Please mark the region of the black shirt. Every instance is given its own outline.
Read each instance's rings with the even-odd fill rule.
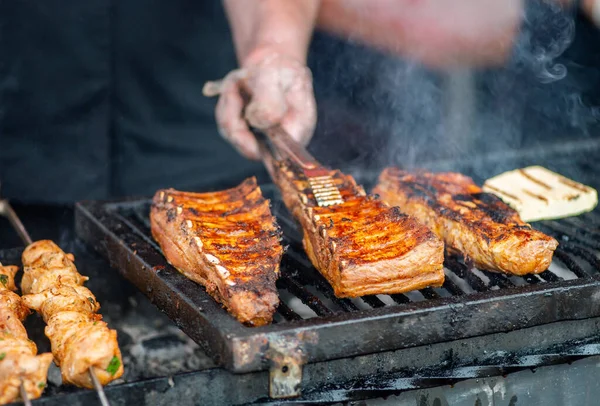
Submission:
[[[0,2],[0,175],[2,195],[16,200],[42,202],[71,202],[83,199],[101,199],[126,195],[149,195],[162,186],[193,190],[230,186],[251,175],[265,176],[261,164],[247,161],[218,135],[214,117],[215,100],[203,97],[201,91],[204,81],[218,79],[237,66],[229,28],[220,1],[114,0],[50,0],[46,1],[24,0],[16,2]]]

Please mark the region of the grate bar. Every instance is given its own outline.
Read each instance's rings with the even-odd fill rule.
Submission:
[[[341,309],[346,312],[358,311],[360,309],[348,299],[336,297],[331,286],[321,275],[317,275],[317,271],[310,270],[311,273],[316,274],[312,276],[307,275],[309,272],[305,269],[296,273],[294,277],[304,284],[316,286],[325,296]],[[299,269],[306,268],[300,263],[294,255],[285,255],[283,260],[288,267]]]
[[[423,288],[425,289],[421,289],[420,292],[426,299],[437,299],[441,297],[440,295],[431,288]]]
[[[330,309],[323,304],[319,298],[315,296],[309,291],[300,285],[298,282],[291,278],[283,276],[280,280],[282,284],[288,291],[296,296],[306,305],[314,311],[317,315],[322,316],[332,315],[333,313]]]
[[[151,226],[150,219],[148,215],[145,215],[138,210],[133,210],[133,217],[144,226],[146,232],[150,235],[151,233]]]
[[[561,281],[565,280],[561,277],[553,273],[548,270],[547,270],[537,275],[539,276],[543,279],[548,282],[555,282]]]
[[[489,290],[483,281],[469,270],[466,265],[460,263],[456,258],[450,257],[446,257],[446,264],[447,268],[458,276],[463,279],[475,290],[479,292],[484,292]]]
[[[537,284],[543,281],[541,279],[536,277],[536,275],[530,274],[526,274],[528,275],[523,275],[522,277],[527,283],[532,284]]]
[[[596,255],[589,251],[572,243],[562,243],[561,248],[568,252],[573,254],[585,260],[591,264],[596,271],[600,271],[600,259]]]
[[[555,251],[554,256],[558,258],[568,269],[580,278],[584,278],[589,276],[588,273],[583,270],[580,265],[563,250],[559,247]]]
[[[465,294],[465,292],[457,285],[450,279],[446,276],[443,286],[444,290],[445,289],[450,293],[455,296],[461,296]]]
[[[600,242],[594,238],[594,233],[587,232],[581,229],[565,226],[555,222],[542,222],[543,228],[550,231],[547,233],[552,235],[556,238],[564,241],[566,236],[566,240],[575,240],[595,250],[600,250]]]
[[[583,220],[587,223],[590,223],[596,225],[600,227],[600,215],[596,212],[590,212],[583,215],[582,216]]]
[[[389,295],[392,299],[395,302],[399,304],[406,304],[411,302],[411,300],[406,296],[402,294],[393,294]]]
[[[515,286],[505,275],[493,272],[487,271],[480,271],[482,272],[489,278],[491,283],[494,285],[498,286],[501,288],[511,288]]]
[[[590,225],[590,222],[583,219],[579,217],[573,217],[567,218],[562,220],[561,223],[570,228],[577,228],[585,230],[590,233],[594,235],[596,240],[600,239],[600,227],[598,226]]]
[[[374,308],[379,308],[384,307],[387,305],[376,296],[374,295],[369,295],[367,296],[362,296],[361,299],[370,306]]]
[[[331,300],[343,310],[347,312],[358,311],[359,309],[350,300],[343,298],[337,298],[333,292],[331,288],[327,290],[321,289],[326,296],[327,298]]]
[[[288,306],[282,301],[280,301],[277,311],[282,317],[288,321],[293,321],[302,320],[302,317],[299,315]]]

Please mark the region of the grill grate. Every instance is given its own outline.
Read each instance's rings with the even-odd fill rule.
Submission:
[[[588,278],[599,273],[600,267],[600,260],[597,249],[600,249],[600,229],[590,226],[589,218],[599,219],[597,212],[579,218],[554,221],[545,221],[533,226],[557,239],[560,243],[555,255],[555,264],[548,270],[538,275],[512,276],[479,270],[457,257],[447,256],[445,260],[445,272],[447,277],[442,288],[427,288],[419,291],[420,295],[382,295],[361,297],[362,301],[370,308],[404,305],[421,300],[435,300],[444,297],[452,297],[468,295],[474,292],[487,292],[491,290],[514,288],[518,286],[560,282],[565,280],[559,271],[564,267],[578,278]],[[299,271],[284,275],[285,280],[294,285],[294,289],[290,290],[297,298],[313,310],[316,316],[324,316],[339,311],[349,312],[360,311],[364,306],[358,307],[349,300],[335,299],[332,291],[322,276],[310,269],[310,277],[298,277],[299,274],[306,274],[312,266],[305,260],[304,262],[296,261],[288,261],[283,269],[295,269]],[[333,301],[335,308],[323,308],[323,303],[307,289],[306,284],[317,287],[323,296]],[[303,257],[299,241],[293,241],[290,247],[292,257]],[[290,226],[293,222],[285,210],[277,210],[276,217],[286,219],[280,223]],[[149,226],[143,214],[138,212],[134,215]],[[288,303],[285,310],[292,308],[294,303]],[[457,279],[464,282],[460,284],[453,282]],[[586,227],[578,227],[585,222]],[[285,235],[295,235],[290,232]]]
[[[287,336],[314,332],[319,342],[308,345],[300,338],[309,362],[414,346],[565,320],[600,316],[600,305],[582,306],[578,299],[600,291],[600,212],[589,213],[573,219],[538,222],[534,227],[556,238],[560,243],[550,269],[538,275],[510,276],[478,270],[457,256],[445,257],[445,282],[441,288],[428,288],[404,294],[367,296],[349,299],[336,298],[330,285],[311,265],[302,249],[301,234],[273,188],[262,186],[264,194],[272,200],[272,208],[283,230],[288,248],[282,262],[282,274],[277,284],[281,301],[273,325],[253,329],[242,326],[208,297],[202,288],[180,275],[166,263],[150,233],[149,204],[147,200],[109,203],[91,202],[78,205],[76,222],[79,235],[110,259],[112,264],[143,291],[189,335],[232,371],[243,372],[265,368],[265,347],[253,347],[258,342],[270,341],[276,336]],[[236,352],[236,340],[245,341],[257,353],[250,358],[247,353]],[[411,323],[427,323],[428,329],[422,332],[411,329]]]
[[[336,298],[330,285],[312,266],[303,252],[297,229],[293,220],[281,204],[274,204],[274,213],[282,227],[286,236],[296,236],[296,239],[288,240],[288,251],[282,263],[282,276],[278,283],[278,289],[286,291],[292,295],[282,295],[284,299],[278,311],[280,317],[275,322],[295,321],[305,318],[330,315],[335,313],[360,311],[369,308],[404,305],[420,300],[435,300],[444,297],[461,296],[476,292],[486,292],[497,289],[509,289],[518,286],[564,281],[563,277],[553,272],[552,268],[563,268],[557,265],[538,275],[512,276],[479,270],[455,256],[446,256],[445,261],[446,280],[442,288],[426,288],[418,291],[421,295],[410,294],[380,295],[364,296],[359,299],[344,299]],[[578,278],[587,278],[600,273],[600,259],[596,250],[600,250],[600,212],[587,214],[576,218],[554,221],[544,221],[532,226],[559,240],[560,244],[553,256]],[[149,205],[138,205],[118,213],[122,220],[134,230],[142,233],[156,249],[160,250],[159,246],[150,238]],[[298,300],[313,312],[307,316],[301,316],[294,311]],[[463,280],[463,284],[454,283],[455,279]],[[599,225],[595,229],[591,224]],[[357,301],[364,305],[355,305]],[[511,279],[518,279],[514,283]]]

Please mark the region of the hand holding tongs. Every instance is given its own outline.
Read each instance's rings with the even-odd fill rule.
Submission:
[[[297,142],[279,125],[271,127],[265,130],[260,130],[253,128],[248,124],[249,127],[256,136],[263,154],[263,161],[270,172],[272,169],[268,162],[271,158],[277,161],[288,160],[300,169],[306,177],[309,183],[318,206],[327,206],[344,203],[342,197],[331,175],[331,171],[324,167],[301,145]],[[222,84],[221,80],[216,82],[207,82],[203,88],[203,94],[209,97],[219,95],[221,92]]]

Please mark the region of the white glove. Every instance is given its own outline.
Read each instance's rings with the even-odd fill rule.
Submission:
[[[208,82],[202,92],[208,96],[220,94],[215,113],[220,133],[227,140],[242,154],[248,158],[256,160],[260,159],[258,144],[254,135],[249,131],[248,124],[258,129],[266,129],[275,125],[280,125],[297,141],[303,145],[307,145],[313,134],[316,122],[316,106],[312,84],[312,74],[304,64],[283,54],[268,50],[258,50],[247,57],[242,68],[231,72],[221,82]]]

